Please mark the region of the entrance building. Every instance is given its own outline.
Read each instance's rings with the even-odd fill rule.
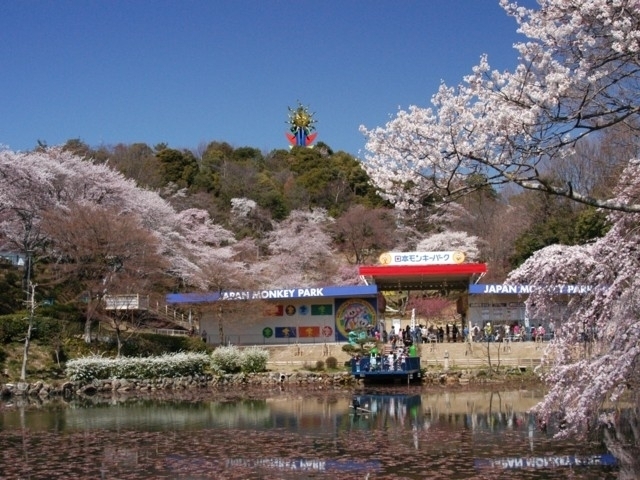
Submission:
[[[205,293],[169,294],[166,298],[167,304],[201,306],[200,319],[200,334],[210,343],[216,344],[259,345],[299,343],[345,342],[349,340],[349,332],[356,330],[383,329],[385,304],[382,291],[428,291],[458,300],[458,311],[465,321],[467,311],[469,286],[480,278],[488,270],[485,263],[464,263],[464,254],[460,252],[388,252],[380,256],[380,265],[360,266],[359,272],[364,284],[357,286],[299,287],[254,291],[228,291]],[[243,309],[232,308],[240,303],[251,306]]]
[[[166,298],[167,304],[200,306],[200,332],[211,344],[263,345],[344,342],[349,341],[349,332],[354,330],[391,328],[385,322],[385,307],[384,292],[419,291],[456,300],[457,312],[470,331],[475,324],[481,329],[488,323],[498,327],[519,325],[526,334],[523,339],[530,338],[530,328],[543,324],[547,337],[553,334],[554,326],[560,324],[565,316],[566,304],[570,295],[583,292],[584,286],[559,286],[557,308],[545,318],[527,318],[524,303],[532,288],[525,285],[479,284],[488,269],[485,263],[465,263],[463,252],[390,252],[381,255],[379,265],[364,265],[358,268],[364,285],[355,286],[299,287],[253,291],[227,291],[208,293],[169,294]],[[244,309],[233,307],[244,303]]]

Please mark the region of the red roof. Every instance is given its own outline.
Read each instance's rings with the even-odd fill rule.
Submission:
[[[487,265],[483,263],[464,263],[458,264],[417,265],[405,266],[394,265],[382,266],[359,266],[359,274],[364,277],[368,283],[375,283],[380,291],[389,290],[467,290],[470,283],[474,282],[487,272]]]

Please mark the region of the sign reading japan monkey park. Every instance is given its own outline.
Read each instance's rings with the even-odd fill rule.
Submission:
[[[430,265],[453,264],[460,264],[464,262],[465,258],[465,254],[460,251],[439,251],[435,252],[386,252],[380,255],[379,259],[380,265]]]

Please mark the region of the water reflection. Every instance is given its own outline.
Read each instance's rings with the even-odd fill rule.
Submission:
[[[535,419],[526,412],[540,400],[542,393],[522,390],[504,392],[472,391],[424,392],[418,387],[407,387],[396,391],[387,389],[317,393],[277,391],[266,396],[241,399],[215,397],[198,401],[96,399],[92,402],[47,406],[37,409],[0,409],[0,478],[198,478],[253,479],[307,478],[370,479],[400,478],[411,479],[436,478],[512,478],[517,468],[517,478],[615,478],[626,469],[610,465],[615,459],[600,440],[589,443],[556,440],[537,429]]]

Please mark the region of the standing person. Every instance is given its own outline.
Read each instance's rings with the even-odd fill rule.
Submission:
[[[484,332],[485,338],[488,342],[492,341],[492,327],[490,322],[487,322],[484,328]]]
[[[426,343],[428,340],[429,335],[429,331],[426,325],[422,325],[420,331],[421,329],[421,339],[422,339],[421,343]]]
[[[454,322],[452,329],[452,334],[453,342],[456,344],[459,331],[457,326]]]
[[[472,341],[476,342],[480,341],[480,329],[477,324],[474,324],[472,330]]]
[[[544,340],[545,330],[541,323],[540,323],[536,331],[536,341],[541,342],[545,341]]]
[[[206,343],[207,341],[207,334],[206,330],[202,330],[201,335],[202,341]]]
[[[446,325],[446,334],[447,342],[450,342],[450,327],[448,323]]]
[[[414,344],[422,342],[421,341],[421,330],[420,325],[416,324],[414,327],[412,334],[413,338],[413,342]]]

